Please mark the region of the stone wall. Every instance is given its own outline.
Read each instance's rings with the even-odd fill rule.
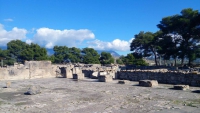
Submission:
[[[55,73],[53,68],[51,64],[51,61],[26,61],[23,66],[23,64],[15,64],[14,66],[10,66],[6,68],[0,68],[0,80],[10,80],[23,79],[40,78],[50,77],[55,76]]]
[[[200,86],[200,74],[194,73],[186,73],[173,71],[165,72],[161,72],[145,71],[140,71],[136,70],[138,71],[120,71],[117,73],[117,77],[118,79],[127,80],[135,81],[144,80],[156,80],[160,83],[171,84],[183,84],[193,86]]]

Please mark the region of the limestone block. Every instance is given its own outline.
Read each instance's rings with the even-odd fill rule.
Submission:
[[[92,77],[93,75],[92,79],[94,77],[98,77],[99,72],[96,71],[92,73]]]
[[[107,72],[99,72],[99,75],[107,75]]]
[[[78,79],[79,80],[84,79],[84,74],[83,73],[79,73],[77,74],[73,74],[73,79]]]
[[[140,80],[139,83],[140,86],[150,87],[154,87],[159,85],[158,84],[157,80]]]
[[[198,71],[192,71],[191,74],[198,74]]]
[[[111,75],[102,75],[98,76],[98,78],[99,82],[109,82],[113,81],[113,79]]]
[[[73,75],[71,70],[66,70],[66,73],[65,78],[73,78]]]
[[[81,71],[80,67],[74,67],[73,70],[73,74],[75,74],[82,73],[82,69]]]
[[[41,93],[40,88],[39,86],[32,86],[30,87],[29,87],[28,91],[23,94],[27,95],[35,95]]]
[[[125,81],[123,80],[118,81],[119,84],[125,84]]]
[[[188,90],[189,89],[189,85],[174,85],[174,89],[181,90]]]

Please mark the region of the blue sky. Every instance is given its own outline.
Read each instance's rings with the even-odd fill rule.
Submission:
[[[141,31],[148,31],[155,32],[159,30],[156,26],[160,22],[163,17],[179,14],[182,9],[187,8],[192,8],[200,11],[199,3],[200,5],[200,0],[0,0],[0,46],[5,46],[10,40],[19,39],[28,43],[32,42],[40,45],[47,48],[51,48],[55,45],[65,45],[69,47],[73,46],[78,48],[91,47],[102,50],[113,50],[121,54],[125,55],[130,52],[130,41],[135,37],[133,36]]]

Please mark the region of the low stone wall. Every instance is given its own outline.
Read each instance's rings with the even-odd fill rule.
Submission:
[[[23,66],[23,64],[17,64],[13,66],[10,66],[6,68],[0,68],[0,80],[11,80],[24,79],[41,78],[51,77],[55,76],[55,73],[53,68],[51,64],[51,61],[26,61]]]
[[[117,74],[117,78],[123,80],[139,81],[140,80],[156,80],[160,83],[171,84],[183,84],[193,86],[200,86],[200,74],[192,73],[188,73],[176,72],[172,71],[174,72],[160,72],[144,71],[119,71]]]

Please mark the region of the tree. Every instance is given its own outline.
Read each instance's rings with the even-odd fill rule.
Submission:
[[[110,53],[106,52],[102,52],[101,55],[100,59],[99,59],[101,64],[106,65],[104,64],[109,64],[114,63],[114,59]]]
[[[147,66],[148,64],[141,58],[137,59],[132,55],[134,54],[130,53],[128,54],[126,55],[128,56],[121,56],[120,58],[123,62],[125,65],[130,65],[143,66]]]
[[[116,63],[119,64],[123,64],[123,62],[119,57],[117,60],[116,58]]]
[[[89,64],[100,64],[99,60],[100,56],[97,52],[98,51],[96,51],[92,48],[84,48],[82,51],[83,58],[82,59],[82,63]]]
[[[26,49],[27,44],[26,43],[21,41],[22,40],[13,40],[7,43],[7,49],[9,52],[9,56],[16,60],[18,62],[20,62],[21,61],[20,56],[21,52],[25,49]]]
[[[67,56],[69,53],[69,48],[65,46],[54,46],[53,51],[54,49],[54,55],[55,59],[54,57],[54,63],[63,63],[66,59],[67,61]]]
[[[3,65],[13,65],[15,60],[10,57],[9,55],[9,51],[8,50],[4,50],[0,49],[0,59],[3,60]]]
[[[180,43],[178,48],[178,52],[176,51],[174,52],[178,53],[178,57],[182,59],[182,65],[184,61],[184,58],[188,58],[189,60],[189,65],[191,64],[191,60],[192,61],[199,55],[194,55],[196,54],[195,51],[198,51],[199,47],[197,43],[199,43],[200,39],[200,26],[199,28],[200,22],[200,12],[199,14],[198,10],[194,10],[190,8],[186,9],[183,9],[180,14],[175,15],[166,17],[161,20],[160,22],[161,23],[157,25],[164,34],[164,36],[171,34],[174,36],[178,36],[179,40]]]
[[[157,53],[158,55],[157,51],[161,48],[158,45],[158,40],[157,35],[158,33],[146,32],[141,31],[140,33],[135,35],[135,39],[132,41],[130,47],[132,52],[133,51],[135,53],[142,55],[144,57],[145,57],[149,56],[154,55],[155,61],[156,66],[157,64]]]
[[[24,61],[26,60],[30,61],[31,60],[35,60],[37,61],[42,60],[46,60],[48,59],[47,55],[47,51],[46,49],[41,47],[37,44],[32,43],[29,45],[27,44],[25,49],[22,50],[19,55],[18,55],[20,59]]]
[[[81,50],[79,48],[71,47],[73,48],[69,48],[69,53],[65,58],[70,60],[71,62],[76,63],[81,62]]]

